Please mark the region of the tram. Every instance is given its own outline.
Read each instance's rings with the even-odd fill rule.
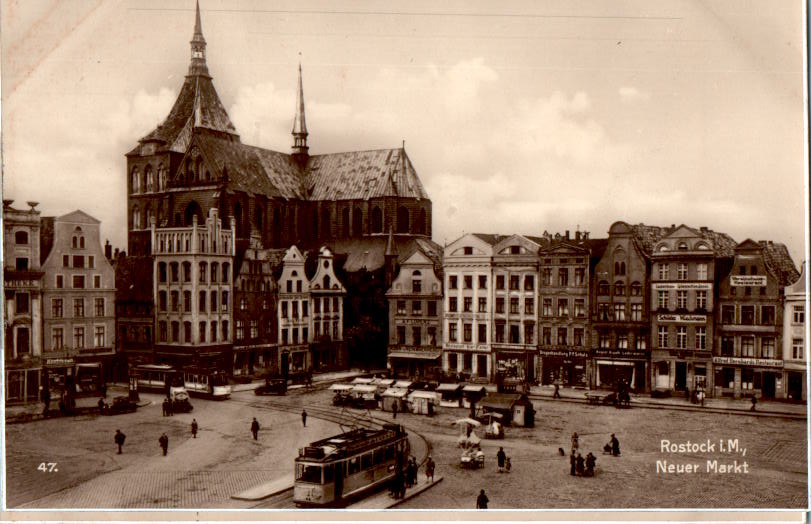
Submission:
[[[404,468],[410,451],[408,436],[403,426],[395,424],[385,424],[382,430],[359,428],[328,438],[314,442],[305,448],[301,448],[295,462],[295,478],[293,498],[297,506],[318,507],[342,506],[394,478],[398,467]]]
[[[180,412],[190,412],[193,408],[189,400],[189,395],[184,386],[182,374],[173,367],[166,364],[141,364],[133,367],[132,371],[136,377],[138,390],[153,391],[160,392],[171,399],[173,403],[173,410]]]
[[[232,391],[231,385],[229,385],[225,374],[217,371],[211,371],[194,368],[186,368],[183,372],[183,383],[190,394],[194,396],[199,396],[216,400],[224,400],[229,398]]]

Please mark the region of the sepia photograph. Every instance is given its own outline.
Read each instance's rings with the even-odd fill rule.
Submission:
[[[442,1],[316,0],[1,0],[2,64],[3,322],[2,519],[36,518],[81,510],[97,519],[136,520],[173,509],[167,520],[228,518],[479,519],[500,510],[668,510],[723,519],[719,510],[786,510],[779,519],[808,510],[808,253],[807,3],[799,0]]]

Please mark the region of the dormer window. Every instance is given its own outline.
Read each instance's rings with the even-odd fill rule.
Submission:
[[[464,255],[472,255],[473,253],[473,248],[471,247],[464,247],[464,252],[463,250]]]

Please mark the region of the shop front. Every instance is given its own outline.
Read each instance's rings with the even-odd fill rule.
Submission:
[[[804,402],[807,397],[806,391],[805,368],[794,364],[790,364],[786,363],[785,365],[783,381],[785,389],[784,397],[788,400],[798,402]]]
[[[441,349],[433,346],[416,346],[398,345],[389,347],[388,360],[388,364],[395,378],[407,378],[415,380],[419,379],[438,380],[441,367],[441,357],[442,353]]]
[[[492,358],[487,345],[481,344],[447,343],[443,350],[444,354],[443,369],[448,376],[455,376],[460,380],[477,379],[483,381],[489,381],[491,374]]]
[[[546,385],[558,384],[568,387],[588,387],[589,365],[589,352],[585,350],[575,350],[565,347],[543,349],[539,350],[541,365],[541,384]]]
[[[493,350],[495,354],[495,370],[497,377],[507,381],[513,381],[521,384],[528,383],[533,383],[535,380],[535,362],[536,350],[516,350],[513,348],[494,345]]]
[[[346,347],[344,341],[334,341],[327,339],[316,342],[310,344],[312,363],[312,368],[319,372],[345,369],[347,360]]]
[[[737,399],[755,396],[759,398],[780,398],[784,387],[783,380],[783,360],[772,359],[737,357],[713,357],[715,394],[716,397],[726,396]]]
[[[682,350],[668,349],[670,350],[653,350],[651,357],[651,389],[659,391],[668,391],[686,395],[694,391],[698,388],[703,388],[708,396],[712,396],[712,359],[708,351]]]
[[[5,398],[8,403],[18,403],[37,402],[40,398],[40,388],[42,373],[42,369],[40,366],[26,365],[20,366],[7,366],[5,372],[5,377],[6,391]]]
[[[311,358],[310,349],[308,344],[300,344],[296,345],[291,345],[280,347],[282,353],[287,353],[288,369],[290,373],[308,371],[311,367]]]
[[[592,350],[592,358],[594,373],[593,385],[597,388],[616,390],[619,384],[623,383],[635,392],[646,392],[650,390],[647,379],[648,360],[649,354],[644,351],[634,350],[598,348]]]

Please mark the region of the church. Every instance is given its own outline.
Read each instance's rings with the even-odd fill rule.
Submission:
[[[151,288],[155,338],[151,357],[140,352],[135,360],[126,355],[130,364],[147,360],[177,364],[208,362],[225,371],[253,370],[256,364],[276,359],[279,325],[263,325],[253,340],[253,329],[240,338],[239,317],[258,317],[269,312],[244,310],[240,285],[246,266],[257,267],[254,258],[273,260],[293,245],[307,257],[310,270],[323,246],[335,255],[335,267],[346,287],[346,312],[343,318],[349,345],[364,353],[363,364],[385,364],[387,334],[376,326],[387,326],[384,294],[396,271],[397,257],[391,254],[418,250],[439,254],[442,248],[431,241],[432,204],[404,147],[310,155],[301,68],[299,64],[297,98],[292,117],[292,146],[290,152],[280,152],[244,144],[217,94],[206,60],[206,47],[198,2],[188,71],[176,100],[167,117],[127,154],[128,260],[138,260],[147,274],[152,267],[153,278],[130,283],[137,287]],[[157,262],[163,252],[157,242],[168,235],[187,232],[220,227],[224,235],[233,235],[229,280],[233,285],[230,303],[222,302],[217,312],[220,328],[231,328],[206,342],[207,348],[200,348],[197,323],[183,317],[185,308],[170,306],[164,314],[158,306]],[[173,343],[173,332],[161,339],[161,325],[190,326],[189,336],[178,336],[180,347]],[[281,265],[267,266],[268,291],[277,288]],[[196,288],[189,293],[194,298],[187,310],[198,311]],[[182,265],[180,248],[169,256]],[[248,304],[269,302],[264,300],[247,300]],[[201,359],[203,351],[211,358]]]

